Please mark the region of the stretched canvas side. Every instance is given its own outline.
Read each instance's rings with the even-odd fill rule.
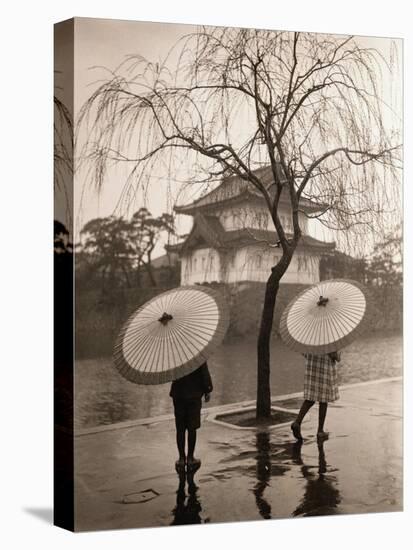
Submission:
[[[55,24],[54,33],[54,525],[74,531],[74,446],[73,421],[74,379],[73,362],[74,358],[73,339],[73,308],[74,304],[73,281],[73,122],[74,87],[73,83],[74,61],[74,19]]]

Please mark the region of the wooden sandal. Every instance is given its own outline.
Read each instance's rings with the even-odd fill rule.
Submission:
[[[195,458],[191,460],[187,460],[187,467],[189,471],[195,471],[200,468],[201,464],[201,460]]]
[[[303,439],[300,429],[300,425],[296,422],[293,422],[291,425],[291,429],[295,438],[300,441],[304,440]]]

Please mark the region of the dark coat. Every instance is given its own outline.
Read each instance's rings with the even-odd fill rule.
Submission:
[[[212,393],[213,388],[212,380],[206,362],[193,372],[177,380],[173,381],[171,387],[169,395],[173,398],[195,399],[200,398],[205,394]]]

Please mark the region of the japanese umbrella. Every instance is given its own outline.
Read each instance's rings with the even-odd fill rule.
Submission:
[[[355,281],[343,279],[335,279],[320,282],[304,290],[290,302],[282,314],[280,322],[280,333],[283,340],[288,347],[295,351],[305,353],[324,354],[339,350],[349,344],[357,338],[368,324],[372,314],[366,291],[362,285]]]
[[[202,286],[183,286],[163,293],[153,298],[134,312],[121,329],[114,350],[114,362],[121,375],[130,381],[139,384],[160,384],[180,378],[192,372],[201,366],[222,341],[228,326],[229,314],[225,301],[217,291]]]

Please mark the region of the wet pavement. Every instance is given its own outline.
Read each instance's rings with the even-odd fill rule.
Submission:
[[[305,439],[302,444],[294,441],[288,425],[265,430],[236,429],[214,422],[214,415],[226,408],[204,409],[202,427],[198,435],[197,454],[202,460],[202,467],[189,480],[177,475],[174,468],[176,454],[174,421],[167,416],[103,427],[78,435],[75,440],[76,472],[76,530],[87,530],[161,526],[178,524],[240,521],[320,515],[402,511],[402,380],[398,378],[341,387],[341,399],[329,408],[326,425],[331,437],[322,444],[317,444],[315,436],[318,412],[315,406],[301,427]],[[286,396],[282,402],[283,406],[297,407],[295,396]]]

